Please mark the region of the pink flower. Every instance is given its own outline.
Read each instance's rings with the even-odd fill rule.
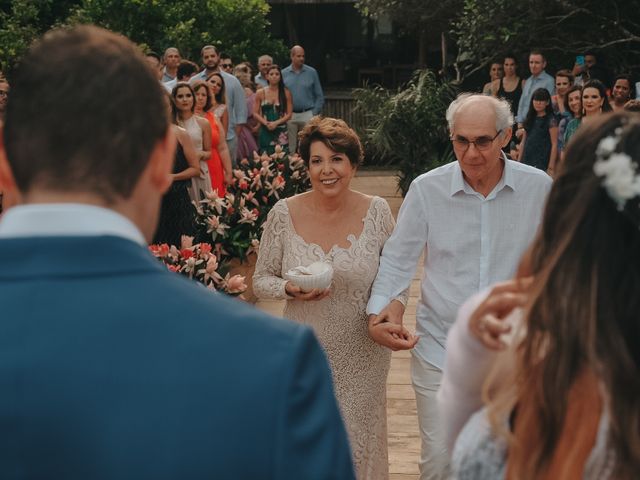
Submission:
[[[245,281],[245,276],[235,275],[225,279],[225,289],[228,293],[233,294],[238,294],[244,292],[247,288]]]
[[[226,230],[229,226],[221,222],[218,216],[213,215],[207,218],[207,233],[224,236]],[[215,235],[214,238],[215,240]]]
[[[247,255],[250,255],[251,253],[255,253],[257,254],[259,250],[259,245],[260,243],[258,239],[254,239],[251,241],[251,245],[247,250]]]
[[[238,187],[242,190],[248,190],[249,186],[249,184],[244,180],[240,180]]]
[[[204,254],[208,254],[211,253],[212,250],[212,246],[210,244],[206,243],[201,243],[200,245],[199,243],[200,248],[200,252]]]
[[[180,252],[181,256],[185,259],[189,259],[193,257],[194,257],[194,252],[191,250],[187,248],[186,249],[182,249]]]
[[[240,212],[241,217],[238,223],[243,223],[254,224],[257,219],[257,213],[255,213],[246,208],[243,208]]]
[[[283,188],[286,182],[285,181],[284,177],[282,175],[278,175],[273,179],[272,183],[274,187],[274,188],[279,189]]]
[[[168,265],[166,265],[169,271],[174,272],[179,272],[179,267],[174,265],[166,264]]]
[[[192,277],[195,272],[195,268],[197,264],[197,262],[195,258],[187,258],[185,263],[183,267],[182,266],[182,271],[191,274],[188,276]]]
[[[255,193],[253,192],[248,192],[245,196],[246,201],[253,203],[255,206],[259,206],[260,205],[258,201],[255,198]]]
[[[182,235],[181,238],[181,249],[188,249],[192,247],[193,247],[193,243],[194,237],[192,236]]]
[[[218,265],[217,259],[215,255],[212,255],[208,260],[205,269],[208,274],[211,275],[217,271]]]
[[[171,245],[167,254],[167,256],[172,257],[170,258],[176,259],[180,257],[180,252],[176,246],[172,245]]]

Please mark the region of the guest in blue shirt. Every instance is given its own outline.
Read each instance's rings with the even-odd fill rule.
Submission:
[[[517,134],[519,138],[524,131],[523,124],[528,112],[533,92],[539,88],[544,88],[548,90],[551,96],[555,94],[555,81],[553,77],[545,72],[546,64],[546,60],[543,54],[539,51],[533,50],[529,56],[529,67],[532,75],[526,80],[523,89],[522,95],[519,102],[516,120],[518,124],[518,130]]]
[[[293,114],[291,119],[288,123],[289,148],[291,152],[295,152],[297,148],[297,137],[298,133],[309,121],[314,115],[318,115],[321,111],[324,103],[324,96],[317,72],[314,68],[305,64],[305,51],[301,46],[297,45],[291,49],[291,65],[285,68],[282,72],[285,85],[291,92],[293,103]]]
[[[165,50],[164,56],[164,60],[165,68],[164,66],[162,81],[165,82],[171,81],[176,79],[177,69],[181,61],[181,57],[178,49],[174,47],[170,47]]]

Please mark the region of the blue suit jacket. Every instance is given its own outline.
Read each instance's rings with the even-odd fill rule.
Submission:
[[[307,328],[262,314],[242,303],[208,291],[166,269],[143,248],[124,238],[108,237],[59,237],[0,240],[0,479],[305,479],[354,478],[347,439],[334,396],[327,362],[314,336]]]

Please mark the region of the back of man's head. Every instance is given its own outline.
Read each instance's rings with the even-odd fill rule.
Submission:
[[[30,49],[15,71],[10,99],[8,103],[4,133],[6,152],[18,189],[25,194],[35,189],[65,192],[89,192],[112,204],[119,198],[129,198],[157,142],[165,136],[168,126],[168,115],[161,87],[138,48],[124,37],[96,27],[81,26],[68,30],[56,30],[48,33]]]
[[[177,70],[177,77],[178,81],[187,81],[194,75],[198,72],[198,66],[194,62],[187,60],[181,60]]]

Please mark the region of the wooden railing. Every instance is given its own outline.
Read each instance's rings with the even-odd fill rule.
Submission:
[[[338,91],[334,92],[325,92],[325,102],[322,112],[322,116],[343,119],[348,125],[358,132],[362,132],[366,126],[364,116],[362,112],[356,112],[355,107],[356,103],[355,100],[349,91]]]

